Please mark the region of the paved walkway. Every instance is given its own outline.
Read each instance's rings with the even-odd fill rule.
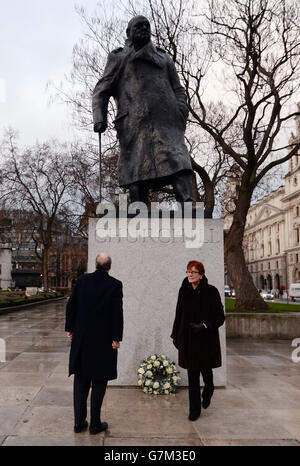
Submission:
[[[138,388],[109,387],[104,402],[102,419],[109,423],[109,431],[92,437],[88,432],[73,434],[72,383],[74,378],[66,376],[68,359],[69,344],[64,331],[64,302],[57,302],[0,316],[0,337],[6,340],[6,362],[0,363],[0,445],[67,445],[150,446],[241,445],[300,445],[300,363],[293,363],[291,359],[292,348],[290,340],[276,340],[263,342],[256,340],[228,340],[228,385],[226,389],[216,389],[211,406],[203,411],[199,420],[190,423],[187,418],[187,389],[180,389],[175,397],[162,396],[155,398],[145,394]]]

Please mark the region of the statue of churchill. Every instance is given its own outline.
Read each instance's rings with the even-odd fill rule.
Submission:
[[[117,115],[114,123],[116,128],[120,145],[120,153],[118,165],[119,186],[129,188],[131,202],[140,201],[148,204],[148,193],[150,188],[158,188],[172,184],[177,202],[194,202],[192,178],[193,172],[187,148],[184,141],[184,135],[188,113],[185,91],[181,85],[173,61],[164,50],[154,45],[151,40],[150,22],[144,16],[136,16],[130,20],[126,31],[127,37],[124,48],[118,48],[109,54],[103,76],[95,86],[92,102],[94,126],[94,131],[102,133],[107,129],[107,110],[110,97],[114,97],[117,108]]]

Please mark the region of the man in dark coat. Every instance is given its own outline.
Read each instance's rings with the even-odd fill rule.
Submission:
[[[201,372],[205,386],[202,395],[204,408],[208,407],[214,390],[212,369],[221,366],[221,352],[218,328],[224,323],[225,319],[223,307],[218,290],[213,286],[208,284],[203,264],[198,261],[190,261],[187,268],[188,277],[184,280],[180,289],[176,309],[176,313],[171,336],[178,351],[179,366],[188,370],[190,410],[189,420],[195,420],[200,416],[201,408],[200,387],[199,378]]]
[[[129,187],[131,202],[138,201],[148,203],[148,188],[161,187],[172,183],[177,201],[182,202],[194,201],[192,182],[193,171],[184,139],[184,135],[188,113],[185,91],[181,85],[173,61],[163,49],[154,46],[151,40],[150,23],[144,16],[137,16],[130,21],[126,30],[128,38],[124,48],[118,48],[110,53],[104,73],[94,89],[92,105],[93,109],[94,131],[102,133],[107,129],[107,110],[109,98],[113,96],[117,106],[117,113],[115,124],[120,144],[120,153],[118,165],[120,187]]]
[[[122,340],[123,331],[122,282],[110,276],[111,258],[105,253],[100,253],[96,259],[96,271],[79,277],[67,304],[65,329],[72,341],[69,362],[69,376],[74,373],[74,411],[75,421],[74,432],[80,432],[89,425],[86,420],[87,412],[87,398],[92,383],[91,402],[91,412],[90,433],[95,434],[108,428],[107,422],[101,422],[101,408],[107,385],[108,380],[117,379],[117,350]]]

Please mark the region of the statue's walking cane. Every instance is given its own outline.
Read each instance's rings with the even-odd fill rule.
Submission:
[[[99,139],[99,203],[103,202],[102,201],[102,164],[102,156],[101,139],[101,132],[98,133]]]

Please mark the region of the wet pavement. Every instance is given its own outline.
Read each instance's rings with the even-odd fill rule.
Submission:
[[[291,340],[275,340],[227,339],[228,387],[216,389],[210,407],[202,412],[201,417],[195,422],[188,421],[188,394],[186,388],[179,389],[175,396],[164,396],[152,397],[143,393],[141,389],[133,387],[108,387],[102,410],[102,420],[109,422],[108,432],[92,436],[87,431],[76,435],[73,431],[72,387],[74,377],[67,377],[69,342],[64,331],[65,301],[59,301],[0,316],[0,338],[5,339],[6,353],[6,362],[0,362],[0,445],[7,446],[26,445],[61,445],[154,446],[269,445],[291,445],[300,446],[300,363],[292,362],[292,351]],[[0,354],[3,358],[0,339]]]

